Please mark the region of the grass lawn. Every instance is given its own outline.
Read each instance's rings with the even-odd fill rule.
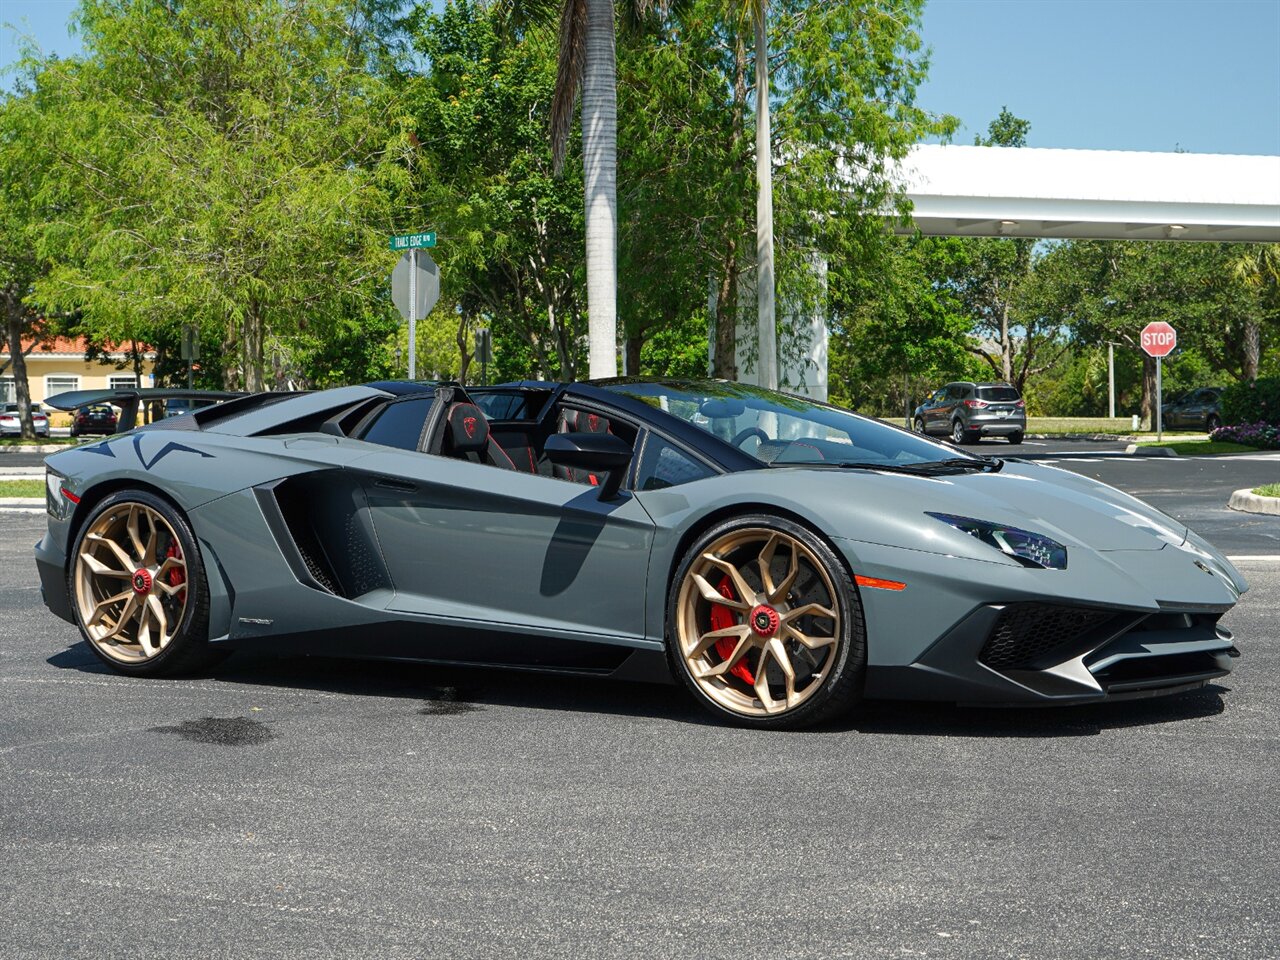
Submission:
[[[1180,455],[1205,455],[1256,452],[1257,448],[1231,442],[1203,440],[1163,441],[1145,440],[1138,443],[1137,446],[1150,447],[1166,447],[1172,449]]]
[[[1260,496],[1273,497],[1280,498],[1280,483],[1273,483],[1253,489],[1253,493]]]
[[[78,438],[74,438],[62,436],[53,436],[55,437],[29,439],[14,437],[6,437],[0,438],[0,446],[20,446],[54,444],[72,444],[80,442]]]
[[[43,499],[45,495],[45,483],[43,479],[28,479],[18,480],[0,481],[0,498],[36,498]]]

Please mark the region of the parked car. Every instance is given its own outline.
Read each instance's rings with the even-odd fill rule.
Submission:
[[[104,404],[97,404],[78,408],[73,415],[71,429],[71,436],[76,437],[93,434],[110,435],[116,432],[118,420],[117,414],[111,406]]]
[[[21,436],[21,424],[19,410],[19,406],[15,401],[0,406],[0,437],[16,437]],[[46,437],[50,436],[48,419],[38,403],[32,403],[31,408],[33,425],[36,437]]]
[[[953,382],[937,390],[914,411],[913,425],[916,432],[928,435],[947,436],[956,444],[976,442],[986,436],[1003,437],[1013,444],[1021,444],[1026,430],[1025,403],[1016,388],[1006,383]]]
[[[1190,427],[1203,428],[1210,431],[1222,426],[1221,403],[1222,387],[1204,387],[1192,391],[1162,406],[1163,416],[1164,427]]]
[[[1060,705],[1186,691],[1227,675],[1238,652],[1231,631],[1217,624],[1248,586],[1229,560],[1178,521],[1084,475],[1020,460],[980,457],[827,404],[740,383],[619,378],[585,383],[530,382],[472,389],[452,383],[386,382],[309,393],[252,395],[47,457],[47,529],[34,554],[46,605],[77,628],[101,662],[130,676],[159,676],[204,668],[233,648],[494,665],[538,671],[679,683],[716,717],[764,729],[812,724],[873,698]],[[526,396],[515,419],[489,421],[480,406],[494,393]]]

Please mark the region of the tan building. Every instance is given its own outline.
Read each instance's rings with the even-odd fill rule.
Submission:
[[[129,354],[124,351],[110,352],[93,361],[85,360],[86,344],[83,339],[59,338],[36,345],[25,357],[32,402],[41,402],[51,396],[71,390],[114,389],[134,386],[153,387],[155,353],[151,349],[144,352],[141,365],[143,381],[138,385]],[[0,348],[0,402],[11,402],[17,399],[8,343],[1,343]],[[31,344],[27,340],[23,345],[25,350]]]

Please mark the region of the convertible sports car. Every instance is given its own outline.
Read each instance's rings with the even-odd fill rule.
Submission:
[[[48,457],[48,531],[35,549],[46,604],[80,630],[102,660],[126,674],[157,675],[202,667],[228,648],[273,645],[315,653],[470,663],[683,683],[713,714],[760,727],[801,726],[833,715],[867,697],[1044,704],[1079,703],[1186,690],[1227,674],[1238,651],[1219,620],[1248,586],[1226,558],[1182,524],[1122,492],[1066,471],[1013,459],[991,459],[808,399],[733,383],[615,380],[569,384],[529,382],[479,390],[450,383],[384,382],[318,392],[244,396]]]

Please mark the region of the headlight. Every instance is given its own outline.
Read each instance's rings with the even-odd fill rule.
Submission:
[[[1044,535],[997,523],[952,515],[928,512],[930,516],[985,543],[1029,567],[1044,569],[1067,569],[1067,551],[1063,545]]]

